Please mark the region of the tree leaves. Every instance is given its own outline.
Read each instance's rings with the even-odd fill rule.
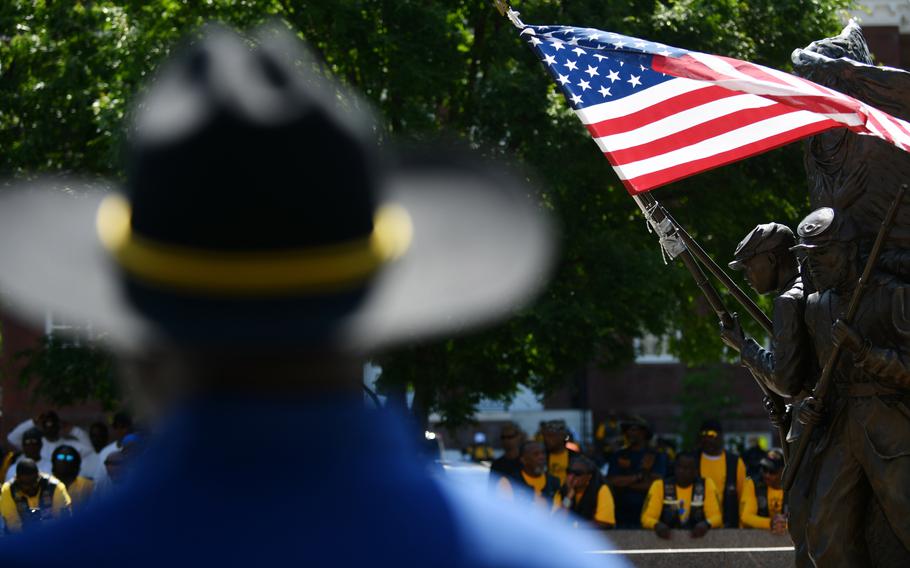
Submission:
[[[509,401],[521,381],[547,393],[591,362],[616,366],[632,359],[632,339],[644,332],[672,334],[674,350],[689,363],[716,362],[723,354],[713,316],[703,310],[697,290],[681,267],[663,265],[657,243],[606,162],[513,27],[485,0],[263,0],[188,2],[173,0],[71,2],[6,1],[0,7],[0,175],[20,176],[37,172],[77,172],[122,177],[120,151],[129,113],[143,83],[179,40],[211,18],[246,29],[277,18],[299,32],[331,73],[360,92],[377,111],[376,130],[383,142],[393,135],[416,142],[446,137],[464,141],[483,155],[527,167],[542,187],[541,203],[561,221],[563,255],[554,279],[536,304],[508,322],[470,338],[458,338],[382,356],[382,384],[400,389],[408,386],[419,393],[424,415],[439,410],[452,425],[467,418],[482,395]],[[514,0],[527,23],[582,25],[787,68],[791,49],[836,32],[846,0],[590,0],[586,1]],[[727,259],[742,236],[756,224],[773,220],[794,224],[807,210],[800,147],[792,146],[675,184],[655,194],[717,260]]]

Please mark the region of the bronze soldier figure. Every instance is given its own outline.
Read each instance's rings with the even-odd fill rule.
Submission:
[[[770,349],[765,349],[753,339],[746,336],[735,317],[733,327],[721,327],[721,336],[726,344],[740,352],[742,364],[774,391],[784,396],[797,396],[804,388],[808,364],[804,354],[810,345],[803,318],[804,304],[803,285],[795,255],[788,249],[796,243],[790,228],[778,223],[767,223],[755,227],[737,246],[730,268],[743,271],[750,286],[759,294],[778,293],[773,302],[773,335]]]
[[[831,401],[826,399],[824,417],[813,411],[816,404],[811,397],[806,399],[806,410],[801,413],[801,420],[824,421],[813,454],[814,480],[807,531],[809,551],[816,566],[871,566],[873,562],[866,535],[869,502],[878,501],[890,528],[905,548],[910,548],[910,428],[910,358],[910,289],[904,281],[883,272],[873,274],[851,326],[841,322],[860,273],[856,228],[846,213],[823,207],[808,215],[797,228],[801,243],[793,248],[806,253],[810,277],[817,290],[806,299],[805,318],[820,366],[825,364],[834,345],[841,344],[844,350],[835,372]]]
[[[787,226],[773,222],[756,226],[737,246],[730,268],[743,271],[750,286],[759,294],[778,293],[773,302],[773,330],[770,349],[765,349],[753,339],[745,336],[737,319],[733,327],[721,327],[721,336],[726,344],[739,351],[742,365],[771,389],[784,396],[797,397],[810,388],[818,373],[804,319],[805,293],[798,260],[790,248],[796,244],[793,233]],[[808,513],[809,476],[803,470],[792,491],[786,496],[789,510],[788,528],[796,549],[796,567],[811,567],[805,535],[805,529]],[[786,427],[787,417],[776,415],[766,403],[773,424]]]

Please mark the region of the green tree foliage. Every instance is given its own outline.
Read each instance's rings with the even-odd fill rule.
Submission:
[[[0,8],[0,174],[20,176],[27,172],[65,172],[122,177],[119,153],[128,112],[144,80],[181,37],[214,18],[245,29],[275,17],[298,31],[334,75],[359,90],[378,113],[377,131],[417,144],[440,138],[460,140],[484,155],[529,169],[541,188],[540,204],[561,219],[562,260],[539,302],[507,323],[476,336],[415,347],[381,356],[383,386],[388,389],[413,388],[423,415],[436,409],[455,422],[468,416],[481,396],[509,400],[520,380],[545,393],[592,359],[611,366],[632,359],[632,337],[680,329],[673,347],[687,362],[718,361],[723,355],[713,315],[707,313],[697,291],[681,268],[664,266],[655,240],[602,156],[513,27],[492,8],[490,0],[208,0],[204,2],[145,0],[62,2],[7,0]],[[787,68],[790,50],[837,31],[848,0],[576,0],[514,0],[527,23],[583,25]],[[655,193],[715,258],[726,259],[739,239],[755,224],[773,219],[794,224],[807,209],[800,146],[792,146],[660,189]]]
[[[17,353],[14,357],[23,359],[25,363],[20,372],[20,379],[23,385],[32,383],[34,387],[32,394],[35,398],[60,406],[91,401],[99,401],[105,410],[111,410],[118,405],[118,393],[113,376],[113,361],[109,353],[95,346],[79,346],[52,334],[46,336],[34,347]]]
[[[692,448],[696,446],[700,426],[704,420],[711,419],[726,420],[739,417],[737,409],[739,402],[731,386],[728,369],[716,364],[689,370],[683,378],[682,390],[678,398],[682,410],[679,423],[679,432],[683,438],[681,448]]]

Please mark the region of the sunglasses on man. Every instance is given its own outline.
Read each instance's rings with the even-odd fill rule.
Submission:
[[[70,462],[75,461],[75,456],[71,454],[60,453],[53,456],[53,459],[57,461],[63,461]]]

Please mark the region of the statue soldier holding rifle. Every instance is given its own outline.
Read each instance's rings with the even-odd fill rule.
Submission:
[[[792,231],[781,223],[767,223],[755,227],[737,246],[730,268],[743,271],[750,286],[759,294],[778,293],[773,302],[773,329],[771,349],[764,349],[753,339],[745,336],[737,318],[733,318],[733,326],[721,326],[721,337],[728,346],[740,352],[742,364],[770,388],[783,396],[796,396],[803,390],[807,377],[806,372],[810,367],[804,354],[810,344],[803,319],[804,305],[803,285],[795,255],[788,249],[796,243]]]
[[[804,287],[797,258],[790,248],[796,244],[792,231],[787,226],[773,222],[756,226],[737,246],[730,268],[742,271],[750,286],[759,294],[778,293],[773,302],[771,349],[765,349],[753,339],[746,336],[735,317],[732,326],[721,326],[721,337],[727,345],[740,352],[741,362],[753,375],[770,389],[784,396],[796,397],[811,389],[818,375],[815,359],[804,319],[805,299]],[[788,493],[788,528],[796,550],[796,567],[811,567],[805,535],[805,529],[808,513],[809,478],[803,474],[793,490]],[[789,428],[787,416],[778,416],[766,399],[771,421],[779,428]]]
[[[840,345],[841,355],[832,371],[833,387],[824,401],[807,398],[799,419],[821,425],[820,434],[804,468],[811,468],[813,483],[806,537],[812,559],[817,566],[872,566],[875,553],[867,543],[868,503],[877,500],[891,529],[905,549],[910,549],[910,409],[910,289],[903,280],[883,272],[872,272],[860,296],[854,318],[847,324],[848,306],[859,283],[860,270],[856,229],[847,213],[823,207],[808,215],[797,228],[801,243],[793,248],[806,253],[810,277],[817,288],[806,300],[806,321],[821,366],[825,366],[833,349]],[[817,412],[823,402],[824,413]]]

